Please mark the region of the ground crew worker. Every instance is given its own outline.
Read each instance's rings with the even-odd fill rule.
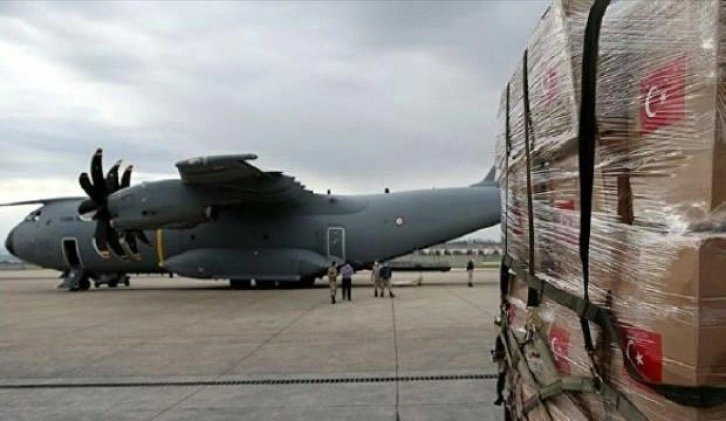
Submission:
[[[354,273],[354,269],[350,264],[346,262],[344,266],[341,268],[342,286],[342,299],[345,300],[347,296],[348,301],[351,301],[352,277]]]
[[[371,277],[374,287],[374,297],[378,297],[378,290],[380,289],[381,293],[381,297],[383,297],[383,287],[382,280],[380,274],[380,270],[381,266],[378,261],[375,261],[372,268]]]
[[[395,296],[392,291],[392,280],[391,282],[392,274],[392,269],[388,263],[384,263],[380,269],[380,275],[382,279],[383,285],[384,287],[388,288],[389,296],[393,299]],[[381,292],[381,297],[383,297],[383,288]]]
[[[330,293],[331,299],[331,304],[335,304],[336,300],[337,288],[337,280],[338,272],[336,267],[336,263],[334,260],[328,270],[327,277],[328,275]]]
[[[468,276],[468,285],[469,287],[473,287],[473,278],[474,264],[473,260],[470,259],[467,264],[466,269]]]
[[[495,344],[495,348],[492,352],[493,361],[497,363],[498,370],[497,377],[497,384],[496,388],[497,398],[493,405],[501,406],[504,402],[504,398],[503,394],[506,378],[506,372],[505,351],[503,342],[501,336],[497,336]]]

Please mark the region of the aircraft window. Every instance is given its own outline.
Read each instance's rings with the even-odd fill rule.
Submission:
[[[93,221],[93,217],[95,216],[95,211],[93,211],[77,216],[78,220],[85,222],[89,222]]]
[[[37,222],[40,218],[41,212],[40,210],[37,210],[32,212],[25,218],[26,223],[27,222]]]

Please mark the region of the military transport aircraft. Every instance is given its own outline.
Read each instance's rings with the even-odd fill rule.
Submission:
[[[249,163],[258,157],[252,154],[201,157],[176,163],[181,178],[130,185],[131,165],[119,176],[120,161],[104,175],[102,167],[102,150],[98,149],[92,158],[90,174],[82,173],[78,181],[88,197],[68,197],[9,203],[2,206],[42,204],[11,231],[6,240],[6,250],[26,261],[62,272],[68,290],[87,290],[92,282],[113,287],[128,280],[127,273],[166,273],[195,278],[228,279],[233,288],[248,287],[253,279],[258,286],[287,282],[311,286],[334,260],[337,265],[347,261],[357,268],[369,268],[375,260],[389,259],[497,224],[500,217],[500,191],[494,177],[494,169],[480,182],[468,187],[362,195],[317,194],[308,190],[293,178],[280,172],[265,172]]]

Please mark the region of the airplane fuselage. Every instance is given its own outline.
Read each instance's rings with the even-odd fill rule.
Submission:
[[[30,217],[13,229],[7,241],[9,250],[21,259],[48,268],[67,271],[74,262],[69,248],[76,247],[78,263],[86,270],[96,273],[158,273],[170,272],[197,278],[243,278],[293,280],[319,275],[332,260],[346,260],[358,267],[367,267],[375,260],[383,260],[402,255],[417,249],[440,243],[498,223],[500,195],[498,187],[478,186],[356,196],[315,194],[293,207],[270,208],[263,211],[221,210],[215,219],[187,229],[163,229],[144,232],[152,244],[139,246],[139,257],[123,260],[114,254],[104,257],[93,244],[95,222],[82,220],[78,216],[79,201],[73,200],[48,204],[39,209],[37,217]]]

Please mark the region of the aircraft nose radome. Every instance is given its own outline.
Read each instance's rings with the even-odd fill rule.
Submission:
[[[14,230],[15,229],[11,230],[6,239],[5,243],[5,247],[7,251],[14,255],[15,255],[13,243],[13,238]]]

